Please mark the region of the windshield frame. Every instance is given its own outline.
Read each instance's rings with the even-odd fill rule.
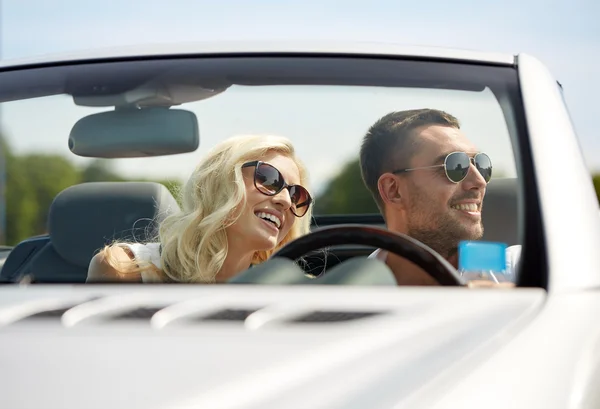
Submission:
[[[140,84],[141,67],[147,68],[148,80],[180,66],[197,74],[203,65],[207,70],[202,85],[226,87],[230,83],[252,85],[339,85],[434,88],[468,90],[489,87],[497,99],[504,115],[514,152],[519,182],[519,235],[524,248],[519,270],[518,285],[548,288],[548,271],[543,226],[537,189],[536,177],[516,66],[502,63],[453,61],[430,58],[312,54],[290,54],[282,53],[246,54],[241,53],[236,55],[187,55],[183,57],[117,58],[91,62],[58,62],[26,67],[0,67],[0,102],[64,93],[85,97],[94,96],[93,89],[100,83],[118,85],[120,90],[131,89]],[[117,72],[135,72],[132,82],[127,83],[127,78],[118,77],[122,83],[111,82]],[[89,78],[96,79],[90,84]]]

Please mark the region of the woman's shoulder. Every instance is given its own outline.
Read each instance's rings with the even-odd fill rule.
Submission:
[[[133,252],[126,247],[118,246],[106,247],[94,256],[91,260],[88,269],[87,282],[122,280],[133,281],[138,281],[142,278],[138,275],[130,274],[123,275],[118,269],[114,267],[115,264],[126,268],[134,263],[133,259],[134,257]]]
[[[161,245],[158,243],[132,243],[124,244],[129,250],[133,254],[134,258],[137,262],[150,263],[158,269],[161,270]],[[162,280],[156,272],[150,269],[140,270],[142,282],[161,282]]]
[[[122,280],[127,280],[147,282],[154,281],[161,281],[159,276],[151,269],[138,270],[140,272],[133,274],[123,274],[111,265],[110,259],[119,264],[125,266],[128,264],[134,263],[138,265],[141,263],[150,263],[160,270],[161,269],[160,252],[160,243],[117,243],[117,244],[106,248],[92,258],[88,271],[87,281]],[[125,270],[129,269],[125,267]]]
[[[158,242],[156,243],[124,243],[119,245],[127,248],[138,262],[146,262],[151,263],[155,266],[160,269],[161,267],[161,246]]]

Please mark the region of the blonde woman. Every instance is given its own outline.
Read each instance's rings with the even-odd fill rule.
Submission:
[[[308,173],[297,157],[293,146],[288,139],[276,136],[239,136],[228,139],[213,148],[195,170],[184,187],[181,212],[167,217],[160,225],[158,242],[146,243],[113,243],[93,257],[88,270],[88,282],[121,280],[146,282],[157,281],[196,283],[224,282],[255,264],[265,261],[277,249],[309,231],[312,199],[306,187]]]

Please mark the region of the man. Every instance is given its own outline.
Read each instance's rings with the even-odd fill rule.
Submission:
[[[390,231],[406,234],[429,246],[456,267],[458,263],[457,247],[461,240],[479,240],[483,235],[483,226],[481,216],[482,203],[492,171],[491,161],[487,155],[480,153],[461,131],[459,121],[447,112],[431,109],[418,109],[391,113],[381,118],[372,126],[364,137],[360,152],[361,171],[364,182],[372,194]],[[404,258],[378,250],[370,256],[384,260],[394,274],[399,285],[437,285],[437,281]],[[520,253],[520,245],[507,248],[508,272],[510,276]],[[494,282],[478,282],[472,285],[487,286]],[[511,282],[503,285],[512,286]]]

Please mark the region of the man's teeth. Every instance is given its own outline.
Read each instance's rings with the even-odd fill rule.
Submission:
[[[453,205],[452,208],[459,210],[461,210],[473,212],[477,212],[478,210],[478,205],[475,203],[469,203],[467,204],[461,204]]]
[[[276,216],[272,214],[263,212],[257,212],[256,215],[260,218],[273,222],[276,226],[278,228],[280,228],[281,224],[281,220]]]

